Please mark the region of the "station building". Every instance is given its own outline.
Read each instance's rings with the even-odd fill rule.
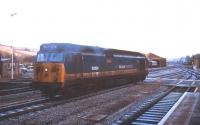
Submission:
[[[164,67],[166,66],[166,62],[167,62],[166,58],[161,57],[152,53],[147,53],[149,54],[146,54],[147,59],[148,57],[149,63],[149,67],[151,68]]]

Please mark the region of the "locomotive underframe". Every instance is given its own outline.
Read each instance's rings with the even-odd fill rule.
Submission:
[[[82,87],[83,90],[88,89],[88,86],[92,87],[90,89],[94,89],[100,87],[106,88],[106,86],[109,87],[121,85],[131,83],[135,83],[135,84],[139,81],[143,81],[145,78],[146,71],[141,73],[129,74],[113,76],[100,77],[90,78],[85,78],[77,79],[65,80],[65,82],[63,83],[53,82],[47,83],[49,82],[37,82],[33,83],[34,87],[35,88],[41,90],[43,94],[50,96],[54,96],[58,94],[67,96],[68,95],[74,95],[75,91],[74,93],[73,88],[80,87],[78,88]],[[78,92],[76,88],[76,93]]]

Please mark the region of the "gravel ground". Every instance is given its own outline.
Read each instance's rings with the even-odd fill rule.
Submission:
[[[154,84],[154,85],[141,84],[139,85],[132,85],[126,88],[124,88],[103,94],[98,95],[91,97],[79,100],[74,102],[68,103],[47,109],[40,111],[35,112],[11,118],[0,122],[0,124],[5,125],[42,125],[46,124],[49,125],[53,124],[58,125],[84,125],[92,124],[90,125],[96,124],[100,125],[104,123],[105,123],[106,120],[113,120],[109,119],[112,115],[129,105],[132,104],[136,103],[140,100],[145,98],[159,91],[163,91],[167,89],[167,87],[162,87],[159,85]],[[91,120],[87,120],[96,117],[101,115],[103,119],[99,120],[95,119]],[[84,119],[84,116],[88,116],[87,118],[85,117]]]

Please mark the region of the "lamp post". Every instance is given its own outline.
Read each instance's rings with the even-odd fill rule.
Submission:
[[[11,78],[13,81],[13,59],[14,55],[13,44],[13,40],[12,43],[12,54],[11,61],[12,59],[11,64]],[[12,12],[11,17],[15,17],[13,16],[17,15],[17,13],[13,13]]]

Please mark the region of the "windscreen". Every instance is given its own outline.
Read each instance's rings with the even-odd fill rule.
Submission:
[[[57,53],[53,52],[55,53],[51,52],[53,53],[38,53],[37,56],[37,62],[63,62],[64,60],[64,54],[62,53]]]

